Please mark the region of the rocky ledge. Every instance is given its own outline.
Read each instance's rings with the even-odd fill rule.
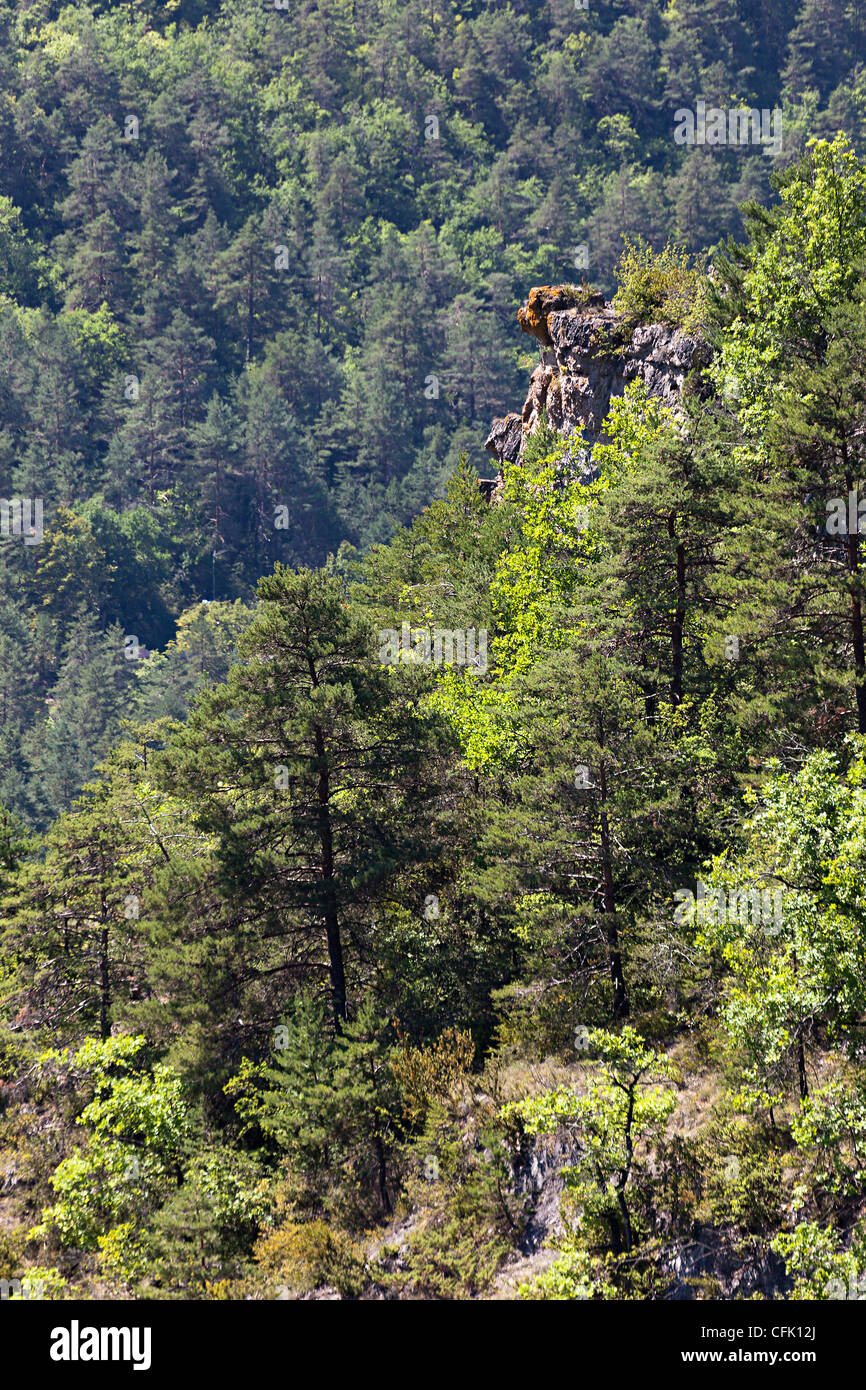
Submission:
[[[518,313],[518,325],[542,344],[541,364],[534,370],[522,414],[512,413],[493,421],[485,446],[502,468],[503,461],[518,462],[544,411],[551,427],[566,435],[581,433],[587,447],[604,438],[603,425],[613,397],[621,394],[628,382],[640,377],[651,393],[670,403],[679,398],[686,375],[710,362],[711,348],[704,338],[663,323],[642,324],[631,330],[625,327],[608,301],[600,294],[583,294],[568,286],[535,286]],[[488,484],[488,496],[497,492],[496,484]]]

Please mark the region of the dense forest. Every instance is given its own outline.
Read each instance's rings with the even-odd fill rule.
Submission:
[[[861,535],[866,520],[866,14],[856,0],[546,0],[381,0],[181,0],[77,5],[4,0],[0,19],[0,1292],[49,1299],[820,1300],[861,1296],[866,1283],[866,898],[866,590]],[[674,121],[697,106],[774,113],[783,138],[771,144],[679,141]],[[593,429],[570,426],[595,387],[558,352],[563,333],[615,388]],[[517,448],[484,452],[492,421],[519,411],[534,372]],[[656,388],[673,361],[677,388]]]

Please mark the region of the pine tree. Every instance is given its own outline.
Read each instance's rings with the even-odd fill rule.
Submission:
[[[43,815],[55,815],[66,808],[91,775],[97,761],[107,754],[118,733],[132,679],[132,661],[126,657],[125,634],[119,625],[102,633],[94,616],[86,613],[70,627],[48,717],[31,731],[25,744],[32,764],[37,793]]]
[[[95,310],[105,301],[115,310],[125,308],[128,296],[128,275],[122,237],[129,218],[129,205],[123,189],[124,177],[120,170],[124,156],[119,149],[116,130],[111,119],[103,115],[87,131],[82,142],[80,155],[72,164],[69,175],[70,192],[62,207],[63,216],[70,229],[64,236],[61,244],[70,253],[68,305]]]
[[[197,824],[216,837],[225,891],[248,932],[273,946],[279,963],[260,965],[268,973],[318,972],[324,947],[337,1027],[349,1017],[350,995],[345,962],[344,936],[362,942],[370,929],[370,913],[399,872],[431,852],[427,824],[436,790],[435,721],[397,702],[393,676],[377,662],[375,634],[344,601],[341,584],[323,574],[304,570],[294,574],[279,567],[259,584],[260,611],[240,644],[245,660],[230,671],[226,685],[201,696],[185,727],[176,733],[158,763],[165,786],[195,797]]]
[[[108,1039],[112,1024],[144,986],[144,967],[139,922],[144,916],[144,893],[157,852],[149,832],[149,819],[144,805],[130,794],[123,755],[114,764],[121,776],[91,783],[71,810],[59,816],[39,845],[40,855],[24,865],[9,888],[4,902],[6,926],[2,939],[3,948],[17,964],[17,1001],[31,1028],[78,1042],[90,1031]]]

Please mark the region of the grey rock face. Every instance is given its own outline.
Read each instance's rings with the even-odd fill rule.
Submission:
[[[631,333],[623,328],[610,304],[597,294],[577,302],[560,286],[535,287],[518,315],[519,325],[542,343],[542,360],[531,376],[529,392],[520,417],[513,413],[494,421],[485,446],[499,461],[518,462],[544,411],[552,428],[565,435],[581,433],[589,447],[604,438],[603,425],[613,398],[621,394],[629,382],[640,378],[651,393],[672,405],[680,396],[686,374],[709,363],[712,349],[703,338],[665,324],[638,325]]]
[[[492,422],[490,433],[485,443],[485,448],[495,456],[501,466],[504,459],[512,463],[517,463],[523,446],[522,419],[518,413],[511,413]]]

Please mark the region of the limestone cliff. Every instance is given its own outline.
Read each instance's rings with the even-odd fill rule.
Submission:
[[[503,461],[517,462],[524,452],[527,438],[536,430],[543,410],[551,427],[565,435],[581,434],[588,447],[603,438],[603,425],[612,398],[621,393],[629,382],[640,377],[651,393],[669,402],[678,399],[687,373],[708,363],[712,351],[704,339],[663,323],[637,325],[633,330],[625,328],[610,304],[599,294],[580,295],[572,286],[544,286],[533,288],[518,314],[519,327],[542,343],[541,364],[534,370],[522,414],[511,413],[493,421],[486,445],[502,468]],[[482,484],[489,496],[496,490],[495,483]]]

